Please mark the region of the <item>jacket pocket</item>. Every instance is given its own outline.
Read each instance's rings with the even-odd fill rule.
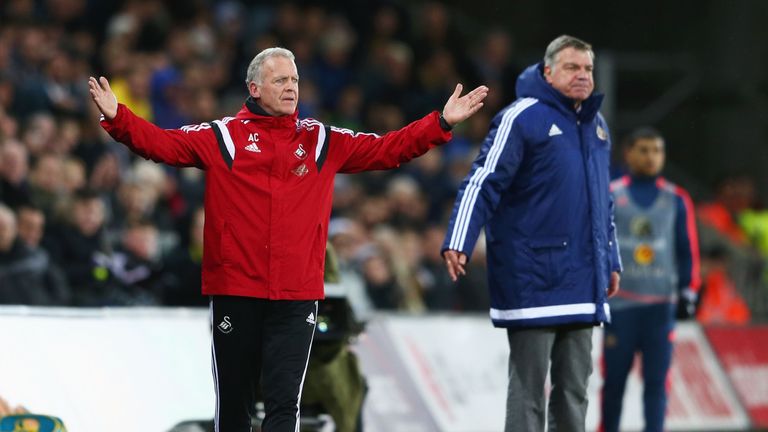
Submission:
[[[560,289],[567,285],[569,275],[571,268],[570,250],[568,237],[564,236],[552,236],[550,237],[540,237],[530,239],[528,243],[531,254],[531,280],[537,288],[544,289]]]
[[[307,258],[306,265],[303,272],[304,278],[304,284],[310,284],[318,279],[318,278],[323,279],[325,261],[326,241],[322,225],[318,224],[316,228],[311,248],[302,252]]]

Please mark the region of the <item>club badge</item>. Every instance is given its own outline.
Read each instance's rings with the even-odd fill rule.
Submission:
[[[290,171],[294,174],[299,177],[303,177],[305,175],[309,172],[309,170],[306,166],[306,164],[302,164]]]
[[[306,159],[307,155],[307,153],[303,147],[303,144],[299,144],[298,148],[293,152],[294,156],[300,160],[302,160]]]
[[[598,138],[604,141],[608,139],[608,136],[606,131],[599,125],[598,124],[596,131]]]

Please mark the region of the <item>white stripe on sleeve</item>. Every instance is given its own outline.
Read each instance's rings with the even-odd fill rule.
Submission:
[[[519,101],[504,114],[486,158],[484,165],[480,167],[472,174],[462,197],[448,248],[455,250],[462,250],[466,241],[466,237],[477,197],[481,190],[484,181],[490,174],[494,173],[499,159],[505,147],[515,119],[523,111],[537,102],[535,98],[526,98]]]

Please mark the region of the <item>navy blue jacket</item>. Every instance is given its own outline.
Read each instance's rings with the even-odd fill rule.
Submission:
[[[453,211],[443,248],[471,254],[482,227],[486,229],[489,284],[491,299],[490,316],[497,327],[525,327],[580,323],[598,324],[609,321],[610,312],[605,299],[611,271],[620,271],[621,266],[612,218],[612,199],[609,190],[609,165],[611,144],[606,123],[598,111],[603,96],[594,94],[582,103],[577,113],[572,102],[543,79],[543,64],[529,66],[519,77],[516,90],[520,98],[497,114],[470,172],[461,185]]]

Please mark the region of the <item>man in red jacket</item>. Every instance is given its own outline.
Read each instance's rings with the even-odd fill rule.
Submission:
[[[202,268],[202,291],[211,298],[213,334],[212,342],[214,378],[217,401],[215,421],[217,432],[250,431],[254,389],[262,385],[266,416],[261,427],[267,432],[297,430],[299,403],[317,315],[317,301],[323,298],[324,258],[335,174],[394,168],[451,139],[450,129],[479,110],[489,89],[482,85],[461,98],[460,83],[440,113],[434,112],[400,129],[381,136],[327,126],[315,119],[299,119],[297,110],[299,77],[292,53],[284,48],[268,48],[257,55],[248,66],[246,82],[249,94],[242,109],[235,116],[174,130],[163,130],[140,118],[118,102],[105,77],[89,79],[90,94],[103,116],[101,123],[110,135],[143,157],[176,166],[193,166],[206,170],[204,249]]]

